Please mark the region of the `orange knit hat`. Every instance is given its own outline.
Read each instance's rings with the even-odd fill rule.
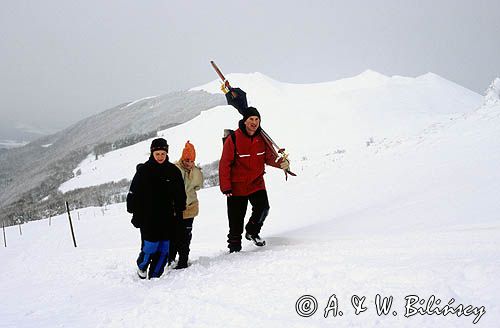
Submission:
[[[181,160],[190,160],[195,161],[196,155],[195,149],[193,145],[188,140],[186,143],[182,153]]]

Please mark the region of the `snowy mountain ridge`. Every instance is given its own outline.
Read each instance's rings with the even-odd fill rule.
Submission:
[[[229,74],[228,78],[234,86],[240,87],[247,92],[249,104],[258,108],[262,116],[262,125],[282,147],[286,147],[293,159],[313,158],[340,150],[358,151],[366,148],[366,143],[415,135],[432,124],[472,110],[479,106],[482,98],[477,94],[431,73],[416,78],[400,77],[388,77],[376,72],[368,70],[357,76],[337,81],[314,84],[294,84],[278,82],[260,73],[244,74]],[[200,116],[179,126],[159,132],[170,144],[170,157],[174,160],[178,158],[186,140],[191,140],[199,149],[199,164],[209,164],[220,157],[222,131],[226,128],[235,128],[240,115],[231,106],[220,106],[203,112]],[[59,187],[63,191],[133,177],[136,164],[143,161],[147,155],[150,139],[141,143],[109,153],[96,161],[91,155],[74,170],[82,173]],[[221,94],[219,81],[213,81],[190,91],[205,91],[216,94]],[[113,164],[120,160],[120,168]]]

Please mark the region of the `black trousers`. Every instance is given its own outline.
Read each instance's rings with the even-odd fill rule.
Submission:
[[[194,218],[189,218],[176,221],[175,236],[170,244],[169,262],[174,262],[177,252],[179,255],[179,263],[183,263],[187,264],[189,254],[190,250],[190,244],[192,237],[192,229]]]
[[[245,227],[245,230],[251,235],[259,234],[263,225],[264,221],[268,214],[270,208],[266,190],[260,190],[247,196],[232,196],[227,198],[227,206],[229,225],[228,244],[228,248],[233,251],[237,251],[241,250],[241,242],[244,224],[244,219],[247,211],[248,201],[252,206],[252,213],[248,222]]]

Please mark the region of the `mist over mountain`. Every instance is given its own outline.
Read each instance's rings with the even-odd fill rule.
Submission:
[[[51,129],[47,129],[33,126],[28,124],[10,122],[8,121],[2,121],[0,124],[0,149],[9,149],[23,146],[30,142],[35,140],[43,136],[49,135],[55,133],[55,131]]]

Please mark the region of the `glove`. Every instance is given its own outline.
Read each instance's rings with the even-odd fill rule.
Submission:
[[[223,191],[223,194],[228,197],[232,196],[232,191],[231,189],[229,190]]]
[[[290,166],[290,161],[289,163],[288,159],[284,158],[280,164],[280,168],[286,171],[288,170]]]

